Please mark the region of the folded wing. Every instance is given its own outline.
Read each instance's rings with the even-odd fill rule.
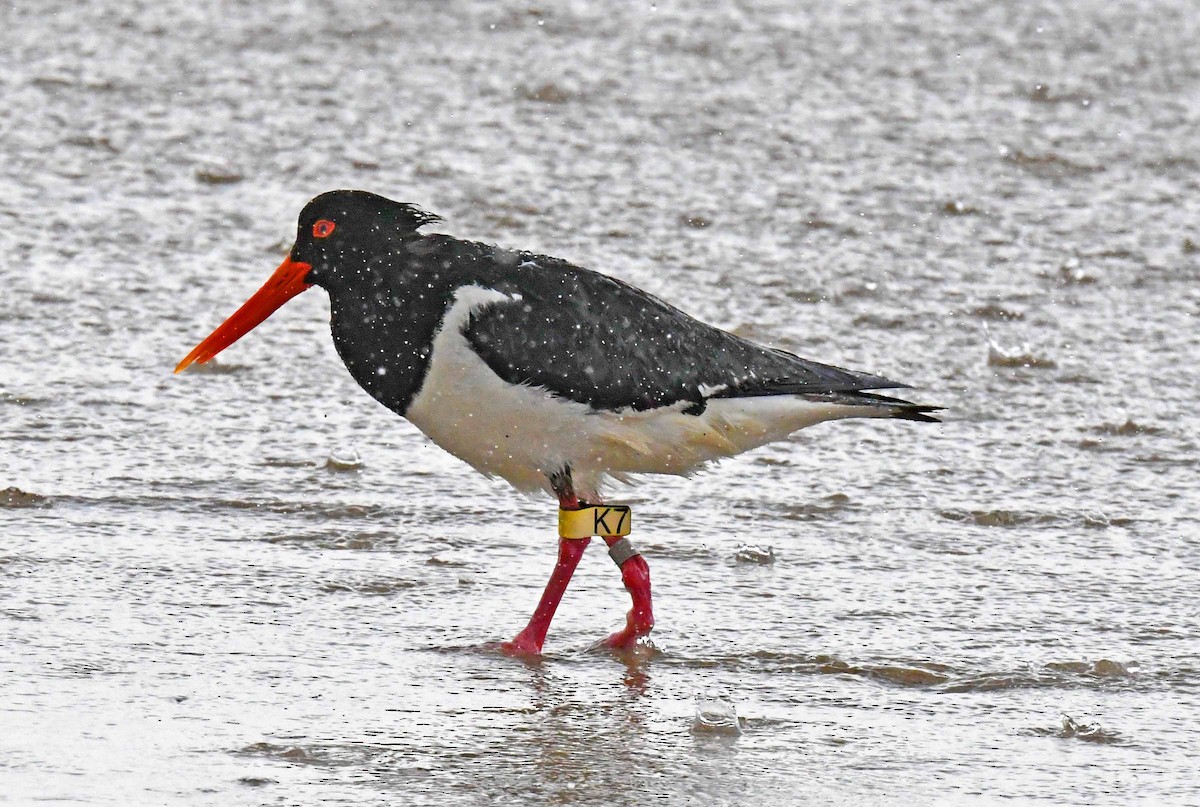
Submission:
[[[602,410],[649,410],[686,401],[687,411],[702,412],[708,399],[773,395],[856,393],[863,390],[907,387],[889,379],[810,361],[781,350],[764,347],[701,322],[648,294],[621,282],[553,258],[525,255],[515,280],[499,289],[514,296],[514,303],[487,307],[473,314],[463,331],[474,349],[497,375],[509,382],[543,387],[556,395]]]

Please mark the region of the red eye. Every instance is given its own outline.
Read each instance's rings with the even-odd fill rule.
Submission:
[[[315,238],[326,238],[334,232],[336,225],[334,221],[322,219],[315,222],[313,226],[312,233]]]

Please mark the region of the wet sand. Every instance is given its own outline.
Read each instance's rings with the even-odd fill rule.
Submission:
[[[49,4],[0,10],[0,255],[0,802],[99,804],[730,804],[1197,803],[1196,713],[1200,710],[1197,317],[1200,312],[1200,19],[1190,4],[861,4],[806,10],[766,1],[656,6],[624,15],[590,4],[419,3],[371,13],[355,5],[201,8],[193,4]],[[323,294],[304,294],[207,368],[173,378],[172,366],[259,285],[287,249],[303,202],[330,187],[364,187],[442,214],[441,232],[554,254],[638,284],[705,320],[804,356],[912,382],[914,398],[950,407],[945,424],[826,423],[689,480],[656,477],[612,495],[633,505],[656,591],[654,646],[627,657],[591,650],[628,607],[617,573],[599,546],[586,556],[538,662],[513,661],[490,648],[523,625],[553,562],[554,508],[479,477],[359,391],[332,351]],[[699,697],[736,709],[736,730],[697,719]]]

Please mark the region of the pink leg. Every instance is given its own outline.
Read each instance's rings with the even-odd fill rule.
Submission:
[[[629,649],[635,646],[639,637],[648,635],[654,626],[654,619],[652,609],[650,578],[648,565],[642,555],[637,555],[625,561],[621,568],[623,581],[632,598],[632,607],[627,615],[627,622],[625,628],[610,635],[602,644],[610,648],[619,649]],[[621,538],[607,535],[604,539],[610,547]]]
[[[575,570],[591,539],[560,539],[557,564],[529,623],[512,641],[503,643],[501,647],[504,652],[515,655],[540,655],[550,624]]]

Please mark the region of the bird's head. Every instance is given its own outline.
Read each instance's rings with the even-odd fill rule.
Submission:
[[[184,358],[175,369],[176,374],[194,363],[205,363],[265,320],[291,298],[314,285],[335,287],[350,274],[361,270],[375,253],[386,250],[397,241],[415,234],[418,227],[440,219],[411,205],[359,190],[337,190],[324,193],[311,200],[300,213],[295,243],[283,262],[257,292]]]

